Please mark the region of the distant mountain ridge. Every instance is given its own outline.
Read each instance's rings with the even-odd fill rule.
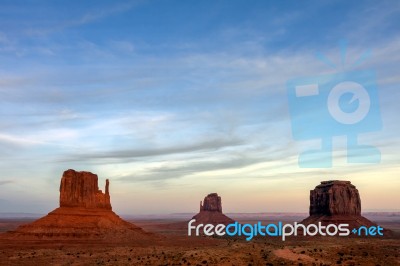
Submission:
[[[7,212],[1,213],[0,211],[0,218],[38,218],[43,216],[45,214],[35,213],[28,213],[20,212],[22,213],[12,212]]]
[[[181,212],[183,213],[159,214],[123,214],[119,216],[129,219],[148,219],[171,218],[177,218],[175,219],[191,217],[196,213],[192,212],[186,212],[188,213]],[[251,212],[247,213],[241,212],[228,212],[227,215],[235,217],[258,216],[262,216],[266,217],[271,216],[305,216],[309,215],[305,212]],[[45,213],[36,213],[14,212],[0,212],[0,218],[37,218],[42,217]],[[367,211],[362,213],[363,215],[370,216],[390,216],[395,217],[400,216],[400,211]]]

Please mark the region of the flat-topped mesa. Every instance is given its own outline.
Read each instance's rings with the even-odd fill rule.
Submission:
[[[310,191],[310,207],[309,211],[310,215],[361,215],[361,202],[359,193],[355,186],[349,181],[330,180],[332,181],[322,181],[320,185],[316,186],[315,189]]]
[[[376,226],[376,224],[361,215],[361,201],[359,193],[356,187],[349,181],[329,180],[331,181],[323,181],[312,190],[310,192],[310,216],[300,222],[305,225],[314,224],[318,224],[319,222],[323,225],[336,224],[336,225],[343,224],[348,224],[349,228],[357,228],[361,226]]]
[[[70,169],[64,172],[61,180],[60,187],[60,207],[81,207],[91,209],[95,208],[111,210],[112,209],[110,201],[109,188],[109,179],[106,180],[105,193],[98,189],[98,176],[90,172],[86,172],[84,171],[80,172]]]
[[[222,209],[221,198],[217,193],[209,193],[204,199],[203,204],[200,200],[200,212],[205,211],[214,211],[222,213]]]

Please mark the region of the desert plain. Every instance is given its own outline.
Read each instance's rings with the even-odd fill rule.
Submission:
[[[388,237],[290,237],[285,242],[277,237],[257,237],[247,242],[244,237],[231,238],[225,237],[218,237],[187,236],[187,222],[194,214],[148,215],[122,217],[156,236],[155,241],[145,242],[117,242],[78,239],[61,241],[45,239],[31,240],[0,240],[0,265],[383,265],[400,265],[400,213],[392,212],[383,213],[364,213],[365,217],[392,231]],[[307,217],[306,213],[255,213],[251,214],[226,214],[231,218],[242,223],[250,223],[260,221],[267,223],[280,221],[289,222],[299,221]],[[0,219],[0,232],[15,230],[18,226],[32,222],[37,218],[24,217],[14,218],[10,216]]]

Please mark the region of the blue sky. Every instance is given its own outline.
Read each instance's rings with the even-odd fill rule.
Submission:
[[[63,171],[70,168],[98,173],[102,188],[105,178],[110,178],[113,208],[119,213],[163,213],[196,211],[200,199],[212,191],[222,195],[225,210],[235,212],[290,211],[308,211],[308,191],[325,179],[349,179],[360,189],[364,210],[389,210],[398,209],[400,183],[398,178],[400,145],[398,120],[400,43],[399,24],[400,5],[393,1],[132,1],[0,1],[0,157],[0,212],[46,212],[57,206],[59,181]],[[347,164],[345,160],[345,136],[334,137],[334,166],[329,169],[306,169],[297,167],[298,152],[319,143],[293,141],[286,89],[286,82],[294,77],[311,76],[363,69],[375,70],[383,127],[381,131],[364,134],[358,139],[364,143],[374,145],[382,152],[381,164]],[[343,39],[348,43],[346,63],[338,69],[333,69],[317,59],[316,53],[321,52],[340,66],[340,44]],[[356,68],[350,66],[368,49],[373,55]]]

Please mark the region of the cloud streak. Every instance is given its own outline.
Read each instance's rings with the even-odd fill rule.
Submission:
[[[124,149],[120,150],[100,151],[94,151],[90,153],[76,154],[65,159],[62,159],[62,161],[71,162],[75,161],[105,159],[137,159],[145,157],[151,157],[167,155],[180,154],[205,151],[210,151],[222,149],[224,148],[238,146],[243,144],[243,141],[239,139],[211,139],[200,142],[187,144],[185,145],[178,145],[174,147],[157,148],[149,149]]]
[[[9,184],[14,183],[14,181],[10,180],[0,180],[0,186],[3,186]]]
[[[217,171],[215,170],[236,169],[241,168],[255,164],[266,160],[265,158],[257,157],[252,158],[244,156],[236,156],[238,157],[227,160],[227,159],[219,161],[208,161],[204,162],[194,161],[185,162],[180,166],[163,166],[146,169],[145,173],[138,173],[130,175],[127,175],[120,177],[115,178],[119,181],[124,182],[150,182],[161,181],[165,182],[171,179],[177,179],[194,174],[201,174],[202,172]]]
[[[77,27],[96,22],[114,15],[128,11],[139,4],[139,1],[126,1],[128,2],[118,4],[111,6],[107,6],[100,8],[96,8],[89,11],[79,17],[69,20],[63,21],[59,21],[55,24],[56,26],[44,28],[29,29],[26,33],[31,36],[37,36],[42,37],[54,33],[58,33],[65,30],[69,28]]]

